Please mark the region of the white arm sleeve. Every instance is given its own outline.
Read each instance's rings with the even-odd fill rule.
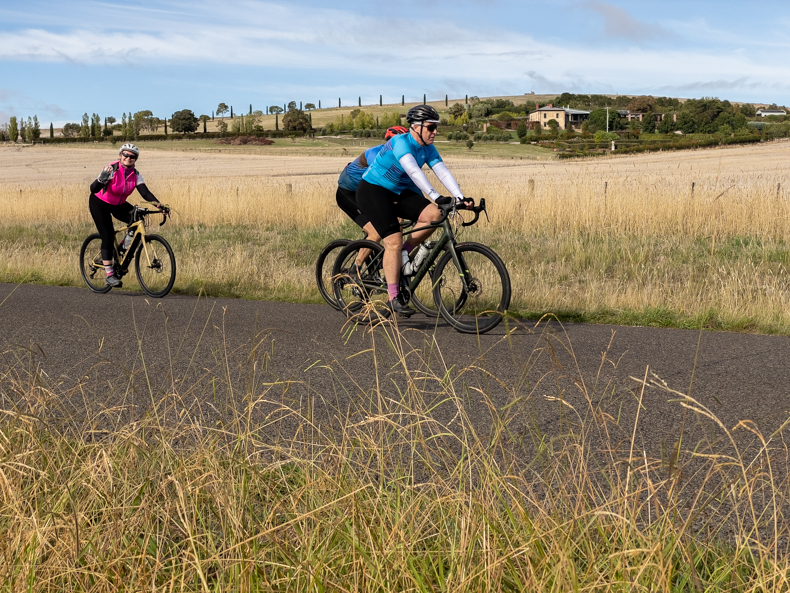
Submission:
[[[404,170],[419,189],[428,195],[434,202],[440,195],[433,187],[421,169],[417,164],[413,154],[406,154],[398,160]]]
[[[461,200],[464,196],[455,178],[443,162],[438,162],[431,168],[439,180],[444,186],[457,200]]]

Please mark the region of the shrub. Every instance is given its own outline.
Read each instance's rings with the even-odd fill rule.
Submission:
[[[600,130],[594,133],[594,142],[604,142],[614,140],[619,140],[619,135],[610,132],[608,133],[602,130]]]
[[[75,137],[79,135],[81,127],[81,125],[76,123],[65,123],[62,129],[62,133],[63,137]]]

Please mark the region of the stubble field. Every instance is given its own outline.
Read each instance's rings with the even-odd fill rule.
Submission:
[[[788,258],[788,143],[773,143],[752,147],[668,153],[579,161],[525,161],[509,159],[447,157],[447,161],[467,195],[488,200],[491,219],[464,232],[463,238],[490,244],[507,262],[514,288],[513,313],[528,316],[556,313],[561,319],[735,329],[784,333],[790,332]],[[176,213],[162,232],[175,247],[179,268],[175,292],[319,302],[311,268],[321,247],[332,238],[361,236],[334,204],[337,174],[361,147],[348,147],[346,156],[332,157],[310,154],[310,147],[294,143],[293,151],[304,150],[305,156],[282,156],[268,151],[224,152],[144,150],[138,165],[152,191]],[[81,285],[76,261],[80,242],[93,228],[87,209],[88,184],[115,154],[110,148],[32,147],[0,149],[0,281]]]
[[[300,378],[275,376],[268,363],[275,354],[257,343],[229,354],[221,349],[194,382],[178,379],[142,390],[152,403],[141,422],[118,426],[113,435],[73,429],[94,413],[70,407],[63,376],[52,381],[35,349],[9,347],[2,358],[0,450],[2,483],[0,590],[302,591],[306,590],[405,591],[689,590],[782,591],[788,590],[786,422],[764,440],[748,420],[729,430],[703,404],[656,381],[651,387],[720,431],[697,443],[681,430],[657,459],[638,449],[637,418],[631,426],[611,385],[578,385],[585,405],[575,410],[560,383],[520,381],[509,404],[497,410],[486,391],[468,383],[467,369],[447,369],[431,343],[416,349],[387,328],[378,349],[390,348],[409,379],[403,392],[393,393],[391,358],[371,390],[348,379],[339,367],[334,387],[351,395],[349,408],[337,408],[333,425],[316,424],[310,407],[276,403]],[[566,318],[788,332],[787,178],[789,143],[753,147],[573,162],[448,158],[466,194],[489,201],[491,218],[463,235],[492,245],[507,262],[514,285],[513,311],[528,316],[551,311]],[[179,266],[176,292],[317,302],[312,267],[317,252],[331,237],[360,235],[333,204],[336,176],[349,157],[145,150],[139,164],[151,190],[174,208],[175,218],[162,231],[175,248]],[[0,148],[0,281],[81,285],[76,261],[80,242],[93,228],[87,209],[87,186],[114,154],[102,148]],[[246,386],[224,423],[187,411],[187,397],[216,403],[217,388],[237,380]],[[149,370],[140,340],[138,357],[123,362],[123,378],[110,382],[98,364],[97,381],[82,375],[74,391],[126,394],[133,382],[125,368]],[[551,433],[511,423],[522,414],[530,418],[540,397],[557,404],[557,421]],[[464,402],[479,397],[492,409],[492,434],[477,434]],[[433,414],[438,401],[458,407],[452,422],[442,425]],[[739,448],[734,432],[753,434],[758,450]],[[278,436],[284,421],[303,427],[291,440]],[[646,381],[631,394],[638,410],[644,405]],[[277,404],[262,423],[253,412],[267,403]],[[530,370],[535,352],[519,363]]]

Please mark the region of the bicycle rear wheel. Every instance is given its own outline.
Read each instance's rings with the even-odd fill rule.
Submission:
[[[101,249],[101,239],[98,233],[94,233],[85,239],[80,249],[79,262],[81,274],[83,279],[91,291],[102,294],[110,291],[112,287],[106,284],[106,275],[104,266],[102,262]]]
[[[460,333],[485,333],[498,325],[509,305],[511,296],[511,288],[509,276],[505,265],[496,253],[486,246],[476,243],[461,243],[454,247],[462,269],[458,269],[449,250],[443,255],[437,264],[434,274],[434,300],[443,318]],[[468,290],[464,287],[463,278],[466,279]]]
[[[138,281],[143,291],[150,296],[156,298],[161,298],[168,294],[174,284],[176,273],[176,263],[172,248],[164,238],[158,235],[152,234],[146,236],[144,241],[140,244],[135,255],[135,268]]]
[[[349,243],[340,253],[335,261],[332,272],[333,292],[340,310],[348,316],[352,316],[364,311],[367,307],[376,307],[378,303],[383,306],[388,299],[387,287],[383,269],[383,260],[384,248],[377,243],[367,240],[357,240]],[[362,261],[359,268],[355,270],[354,265],[358,260]]]
[[[336,310],[340,310],[340,306],[334,296],[332,282],[332,273],[334,264],[340,252],[344,247],[348,245],[351,241],[347,239],[339,239],[333,241],[326,245],[319,255],[316,263],[315,270],[316,280],[319,292],[324,300]]]

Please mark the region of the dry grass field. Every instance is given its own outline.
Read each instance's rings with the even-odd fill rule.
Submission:
[[[638,445],[639,414],[632,425],[619,417],[623,405],[610,382],[578,383],[582,405],[572,406],[561,382],[530,380],[537,351],[516,362],[524,372],[507,405],[499,407],[461,368],[446,368],[434,341],[410,338],[384,326],[368,353],[381,361],[374,389],[356,383],[342,364],[317,365],[284,379],[275,373],[267,335],[228,352],[224,334],[215,326],[217,347],[195,375],[170,371],[150,381],[151,357],[142,350],[125,360],[101,357],[118,367],[118,380],[99,363],[72,388],[63,377],[50,377],[36,349],[10,347],[0,359],[0,491],[0,591],[299,591],[326,590],[381,591],[788,591],[786,422],[774,434],[762,436],[748,420],[729,429],[703,403],[648,378],[626,396],[640,410],[647,392],[675,401],[707,426],[706,438],[696,443],[682,431],[659,459],[650,457]],[[515,313],[618,322],[717,327],[788,333],[788,142],[760,146],[568,162],[447,159],[468,194],[490,203],[491,220],[463,233],[465,238],[489,243],[504,257],[513,280]],[[348,158],[145,150],[138,164],[153,192],[174,208],[174,220],[160,231],[174,245],[179,267],[176,292],[317,301],[312,266],[318,250],[332,237],[360,235],[333,204],[336,176]],[[76,258],[83,237],[94,230],[87,209],[87,186],[114,154],[105,148],[0,148],[0,281],[81,285]],[[144,376],[140,394],[152,403],[139,422],[123,421],[128,391]],[[478,397],[491,409],[491,434],[477,434],[465,402]],[[547,432],[531,421],[538,398],[557,404],[557,420]],[[95,389],[123,405],[105,409],[88,400]],[[234,385],[242,386],[222,413],[212,404]],[[434,416],[439,403],[458,411],[447,425]],[[316,422],[311,409],[325,405],[332,422]],[[332,376],[325,394],[312,379],[319,372]],[[337,406],[331,390],[349,393],[350,406]],[[404,385],[393,379],[392,355],[404,372]],[[753,446],[742,447],[735,433],[753,436]],[[175,358],[200,356],[179,348]],[[204,416],[198,400],[218,413]]]
[[[463,237],[492,245],[507,263],[514,285],[513,312],[532,316],[552,312],[566,319],[740,329],[785,333],[790,331],[788,259],[790,232],[787,175],[790,164],[790,143],[779,142],[755,146],[574,161],[527,161],[447,157],[466,194],[489,201],[491,220],[466,231]],[[341,215],[333,202],[337,174],[354,153],[339,157],[145,150],[138,164],[154,194],[174,208],[175,218],[162,232],[174,245],[180,269],[175,291],[316,301],[311,263],[324,243],[335,237],[360,235]],[[88,184],[115,153],[111,148],[39,147],[0,148],[0,280],[80,285],[76,262],[79,245],[92,228],[86,205]]]

